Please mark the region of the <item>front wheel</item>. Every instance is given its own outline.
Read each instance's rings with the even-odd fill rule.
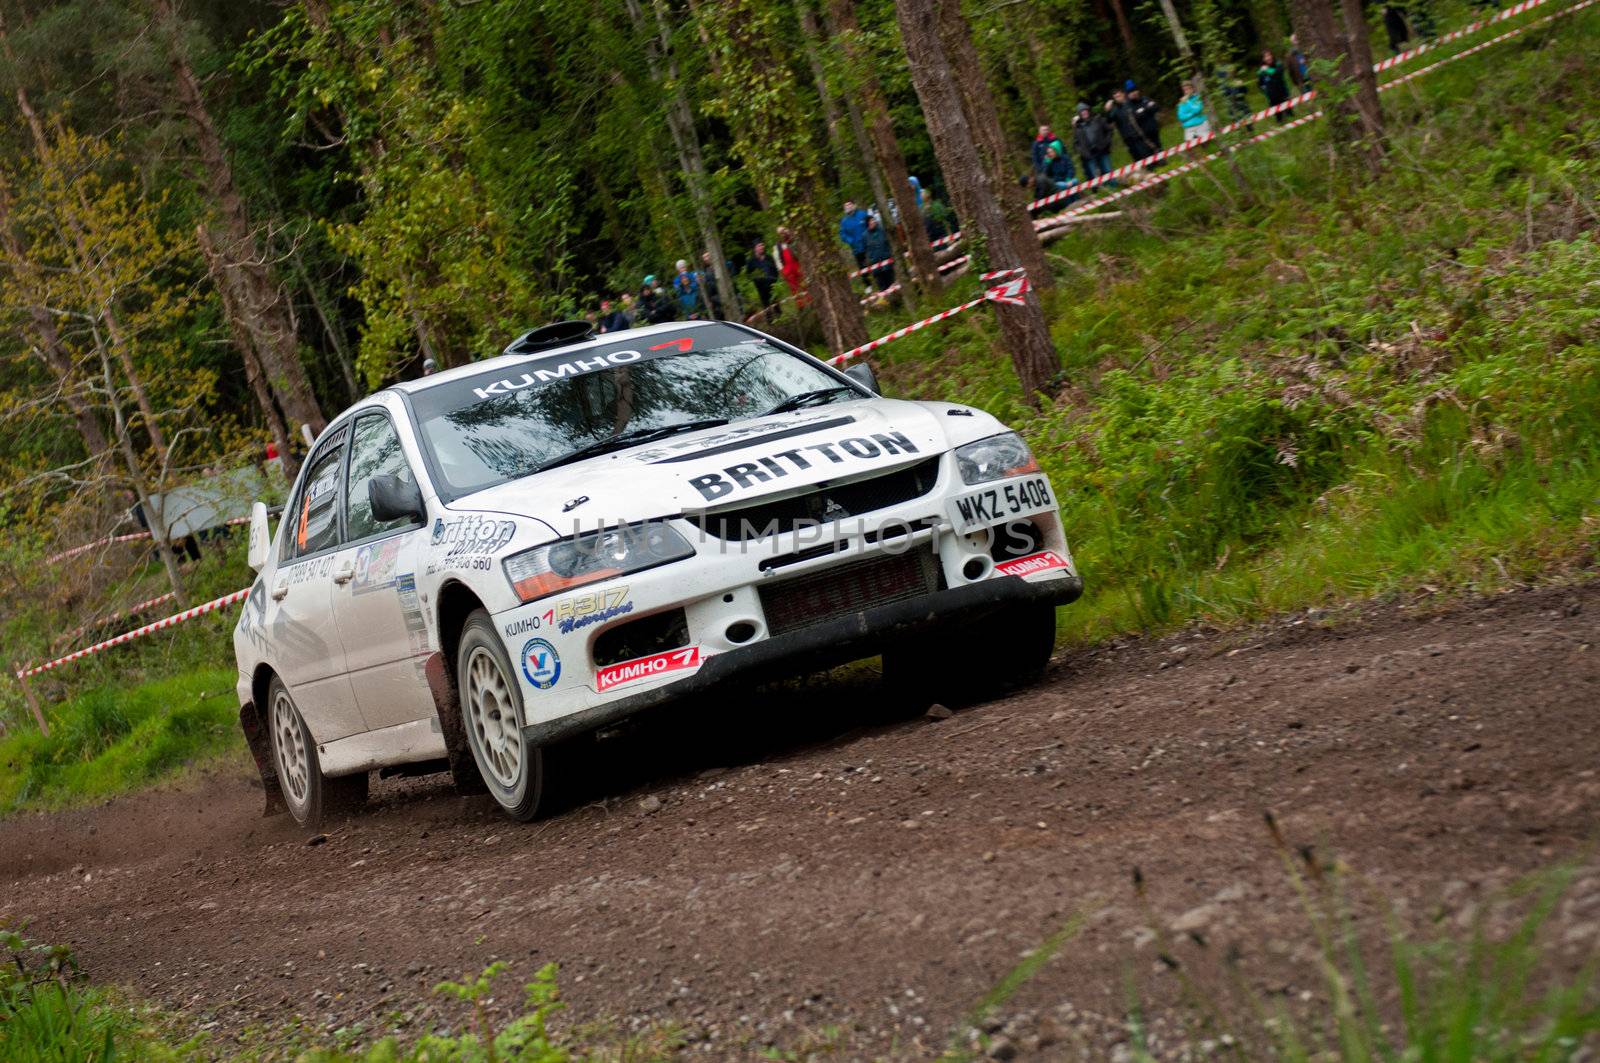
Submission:
[[[973,624],[932,636],[933,643],[959,641],[961,652],[952,654],[925,639],[886,649],[883,655],[883,682],[889,696],[896,705],[920,710],[935,702],[964,705],[986,700],[1036,680],[1051,659],[1055,640],[1055,607],[1047,603],[1029,602],[1010,606]]]
[[[538,815],[544,782],[542,749],[527,742],[522,730],[524,721],[522,697],[515,670],[486,611],[477,610],[466,620],[458,651],[456,673],[463,726],[472,755],[486,788],[505,812],[518,821],[529,821]]]
[[[315,829],[332,819],[352,813],[367,801],[369,776],[365,773],[330,778],[322,773],[314,741],[287,688],[279,678],[274,675],[268,689],[271,742],[279,786],[291,816],[301,826]]]

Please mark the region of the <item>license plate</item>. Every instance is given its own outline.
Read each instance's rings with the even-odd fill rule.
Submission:
[[[1047,476],[1035,475],[978,489],[952,498],[948,507],[948,513],[955,531],[961,534],[1002,523],[1008,520],[1050,510],[1056,506]]]

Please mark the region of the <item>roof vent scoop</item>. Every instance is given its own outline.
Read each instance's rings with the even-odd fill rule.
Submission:
[[[583,341],[595,336],[595,325],[585,320],[562,320],[545,325],[525,333],[506,347],[503,353],[510,355],[529,355]]]

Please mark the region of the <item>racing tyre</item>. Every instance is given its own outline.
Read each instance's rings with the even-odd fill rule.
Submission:
[[[463,729],[479,772],[488,791],[511,817],[522,822],[537,816],[544,788],[543,749],[528,743],[523,734],[523,702],[517,674],[487,613],[480,609],[471,614],[464,626],[458,651],[456,674]]]
[[[900,645],[883,653],[883,680],[888,700],[904,713],[919,712],[935,702],[964,705],[986,700],[1036,680],[1050,660],[1055,640],[1055,607],[1047,603],[1015,604],[973,625],[964,625],[958,633],[964,649],[958,661],[932,650],[927,643]]]
[[[331,820],[351,814],[362,806],[367,799],[369,778],[366,772],[330,778],[321,771],[315,743],[287,688],[278,677],[273,676],[268,689],[269,723],[274,760],[279,786],[291,816],[303,827],[316,828]]]

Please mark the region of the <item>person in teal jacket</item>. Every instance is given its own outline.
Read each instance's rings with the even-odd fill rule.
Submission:
[[[1208,135],[1210,131],[1203,102],[1194,81],[1187,79],[1184,83],[1185,94],[1177,104],[1176,113],[1182,127],[1186,141]]]

